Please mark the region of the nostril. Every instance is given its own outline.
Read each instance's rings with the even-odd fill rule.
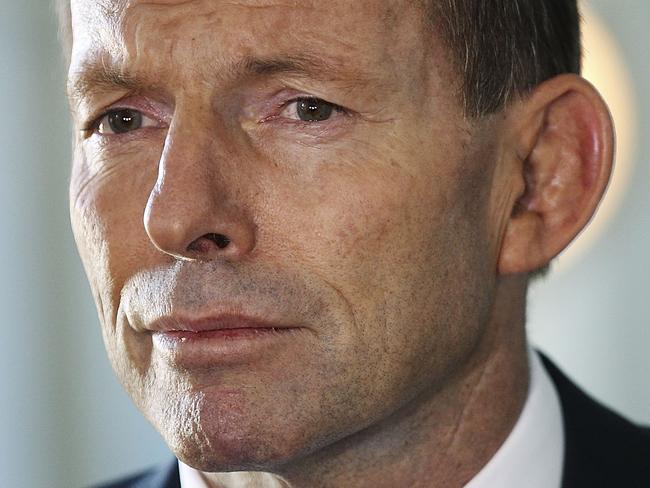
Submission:
[[[191,251],[202,254],[209,252],[210,244],[211,243],[220,249],[224,249],[228,247],[231,243],[230,239],[226,236],[222,234],[214,233],[209,233],[202,236],[194,241],[188,246],[188,250]]]
[[[222,234],[219,234],[214,233],[206,235],[206,239],[207,238],[211,240],[216,244],[219,249],[223,249],[227,247],[230,243],[231,242],[229,238]]]

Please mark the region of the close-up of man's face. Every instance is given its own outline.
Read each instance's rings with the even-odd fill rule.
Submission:
[[[76,131],[70,198],[73,229],[99,311],[106,347],[117,375],[138,406],[180,458],[200,469],[216,471],[276,466],[326,447],[399,413],[405,405],[454,386],[453,377],[481,339],[490,311],[500,244],[515,184],[498,169],[503,149],[499,117],[470,121],[465,117],[457,78],[441,41],[431,31],[417,2],[349,2],[225,1],[94,2],[72,1],[73,43],[69,87]]]

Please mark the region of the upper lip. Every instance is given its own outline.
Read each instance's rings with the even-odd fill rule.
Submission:
[[[150,323],[146,328],[153,332],[202,332],[230,329],[290,328],[294,328],[294,325],[279,323],[258,318],[239,314],[221,314],[219,315],[193,318],[176,315],[163,316]]]

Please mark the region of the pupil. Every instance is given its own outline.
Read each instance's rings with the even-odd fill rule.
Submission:
[[[137,111],[129,109],[121,109],[123,110],[118,110],[110,114],[108,118],[111,129],[114,133],[123,133],[141,128],[142,120],[142,115]]]
[[[315,122],[327,120],[331,116],[333,109],[333,105],[322,100],[311,98],[309,99],[304,99],[299,101],[297,105],[297,114],[302,121],[311,122]]]

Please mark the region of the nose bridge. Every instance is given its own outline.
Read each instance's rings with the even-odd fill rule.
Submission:
[[[214,196],[218,191],[215,185],[221,185],[223,178],[216,178],[217,174],[223,171],[224,154],[219,154],[219,146],[215,140],[219,135],[189,117],[176,114],[167,135],[162,153],[158,165],[158,176],[151,197],[158,199],[155,203],[159,206],[166,205],[181,205],[189,201],[180,197],[189,197],[188,191],[193,193],[196,202],[203,200],[215,200]],[[226,196],[222,192],[222,198]]]
[[[248,192],[234,186],[243,184],[242,178],[232,178],[232,172],[235,155],[230,146],[226,131],[217,124],[195,113],[193,117],[177,111],[168,133],[159,163],[157,181],[151,191],[144,214],[144,226],[153,245],[163,252],[176,258],[191,259],[210,259],[219,258],[238,259],[250,252],[255,245],[255,229],[245,197]]]

